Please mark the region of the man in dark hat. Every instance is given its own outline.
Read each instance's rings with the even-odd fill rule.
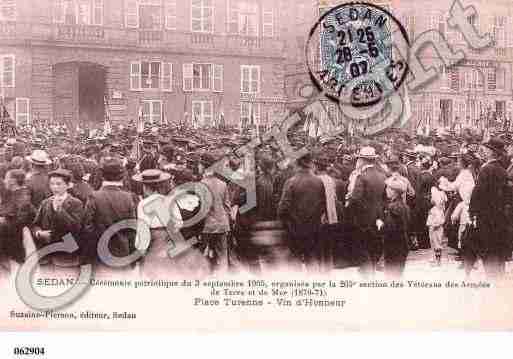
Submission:
[[[158,144],[153,136],[147,136],[143,141],[143,152],[141,160],[139,163],[139,171],[141,172],[147,169],[158,169]]]
[[[35,208],[38,208],[43,200],[51,196],[51,192],[49,186],[48,167],[52,162],[46,151],[40,150],[35,150],[27,159],[31,165],[31,170],[28,174],[26,184],[31,193],[32,202]]]
[[[36,211],[31,202],[30,190],[25,185],[25,171],[17,169],[12,169],[7,172],[4,181],[5,192],[0,205],[0,251],[4,253],[7,257],[19,263],[23,263],[25,259],[25,251],[23,245],[22,236],[23,228],[31,225],[35,215]]]
[[[481,167],[476,185],[473,191],[470,203],[470,216],[478,230],[478,234],[467,248],[465,255],[465,260],[468,274],[478,256],[481,257],[488,277],[492,279],[498,279],[503,277],[505,272],[505,262],[511,252],[511,241],[507,233],[509,218],[508,208],[511,204],[511,191],[507,184],[507,172],[499,162],[499,158],[504,155],[504,144],[499,138],[492,138],[480,147],[483,157],[486,161]]]
[[[288,229],[290,247],[292,254],[299,263],[303,262],[306,266],[308,270],[318,271],[321,259],[321,247],[319,244],[319,238],[321,222],[321,218],[326,209],[326,197],[324,187],[322,180],[315,175],[313,171],[314,164],[312,154],[308,153],[296,161],[298,168],[296,174],[285,182],[281,199],[278,208],[278,216],[286,225]]]
[[[113,157],[108,157],[103,159],[100,168],[103,180],[101,187],[98,191],[94,191],[92,195],[87,202],[85,210],[85,229],[88,236],[88,251],[85,259],[94,263],[99,263],[96,251],[98,241],[105,231],[112,225],[124,220],[135,219],[136,217],[137,200],[134,194],[123,190],[123,179],[125,175],[125,170],[122,163],[119,158]],[[135,248],[134,244],[135,238],[133,231],[129,230],[122,230],[115,233],[111,238],[109,244],[113,256],[120,257],[125,257],[132,253]]]

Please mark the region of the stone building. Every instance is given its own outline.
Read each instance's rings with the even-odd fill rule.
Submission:
[[[286,1],[262,0],[0,0],[0,86],[8,109],[19,124],[41,121],[45,123],[65,123],[74,128],[78,126],[100,126],[107,112],[114,124],[136,120],[141,109],[145,120],[154,122],[165,121],[180,122],[188,117],[206,125],[213,123],[223,114],[226,122],[235,125],[252,117],[264,124],[283,112],[285,104],[284,82],[285,48],[284,32],[287,25],[281,20],[289,16]]]

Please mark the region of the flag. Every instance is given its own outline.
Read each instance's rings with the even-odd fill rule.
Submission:
[[[162,108],[161,117],[161,126],[166,125],[168,125],[167,118],[166,120],[165,114],[163,109]]]
[[[490,131],[488,127],[486,127],[483,134],[483,140],[481,141],[486,142],[488,142],[490,140],[491,136]]]
[[[12,118],[10,116],[2,99],[0,110],[0,132],[5,136],[12,136],[16,137],[17,135],[17,130],[16,125]]]
[[[144,125],[144,119],[142,106],[139,107],[139,108],[137,120],[137,126],[136,124],[137,132],[138,134],[142,134],[144,131],[145,126]]]
[[[425,132],[424,134],[427,138],[430,135],[431,131],[430,125],[428,122],[425,127]]]
[[[407,123],[410,119],[412,115],[411,103],[410,100],[407,86],[404,86],[403,97],[403,111],[401,115],[401,119],[399,125],[400,128],[403,128]]]
[[[224,112],[222,109],[220,113],[219,128],[224,129],[226,125],[225,123],[225,119]]]
[[[309,112],[305,121],[304,128],[303,126],[303,131],[306,133],[308,133],[309,129],[313,114],[312,112]]]
[[[192,125],[193,129],[197,129],[198,127],[198,119],[196,114],[194,114],[193,123]]]
[[[313,115],[312,114],[312,119],[309,126],[308,132],[308,136],[311,138],[317,138],[318,136],[319,126],[319,122],[318,118]]]

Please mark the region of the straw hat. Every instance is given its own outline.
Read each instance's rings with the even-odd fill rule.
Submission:
[[[374,147],[366,146],[368,147],[362,147],[356,157],[365,159],[374,160],[378,158],[378,156]]]
[[[135,175],[132,177],[134,181],[143,183],[144,184],[158,183],[166,181],[170,179],[171,178],[170,174],[160,170],[156,169],[149,169]]]
[[[30,163],[38,165],[48,165],[52,163],[52,161],[49,157],[48,153],[46,151],[38,149],[39,150],[34,150],[31,155],[27,157],[27,159]]]

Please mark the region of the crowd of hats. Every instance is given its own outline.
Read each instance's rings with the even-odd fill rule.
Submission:
[[[170,158],[183,169],[191,162],[201,163],[206,167],[225,155],[232,154],[239,148],[249,142],[253,138],[246,132],[242,136],[237,128],[223,128],[194,129],[170,125],[149,127],[142,133],[138,133],[134,124],[130,123],[126,125],[114,126],[111,133],[105,134],[101,130],[87,131],[83,129],[71,132],[64,126],[50,126],[46,128],[40,128],[36,131],[29,129],[19,129],[17,138],[1,139],[0,144],[2,148],[10,148],[18,156],[26,156],[34,150],[45,150],[49,158],[58,158],[76,156],[84,160],[109,147],[111,153],[117,153],[127,158],[134,156],[134,145],[139,141],[144,147],[160,145],[160,153]],[[378,135],[370,136],[350,136],[345,133],[313,139],[303,130],[303,124],[299,123],[288,132],[287,137],[293,148],[297,149],[305,147],[309,148],[318,162],[326,164],[332,163],[337,159],[373,158],[377,156],[393,155],[416,157],[420,154],[436,155],[443,161],[458,156],[463,143],[472,151],[477,151],[478,144],[483,141],[483,134],[477,131],[467,129],[458,134],[446,131],[433,132],[430,136],[414,135],[403,129],[390,129]],[[488,144],[491,149],[498,150],[513,142],[513,137],[507,132],[490,133],[494,140]],[[274,141],[260,146],[258,155],[267,158],[279,157],[279,147]],[[46,160],[39,151],[31,155],[31,161],[37,162]],[[493,141],[500,141],[503,146]],[[83,165],[88,165],[86,160]]]

